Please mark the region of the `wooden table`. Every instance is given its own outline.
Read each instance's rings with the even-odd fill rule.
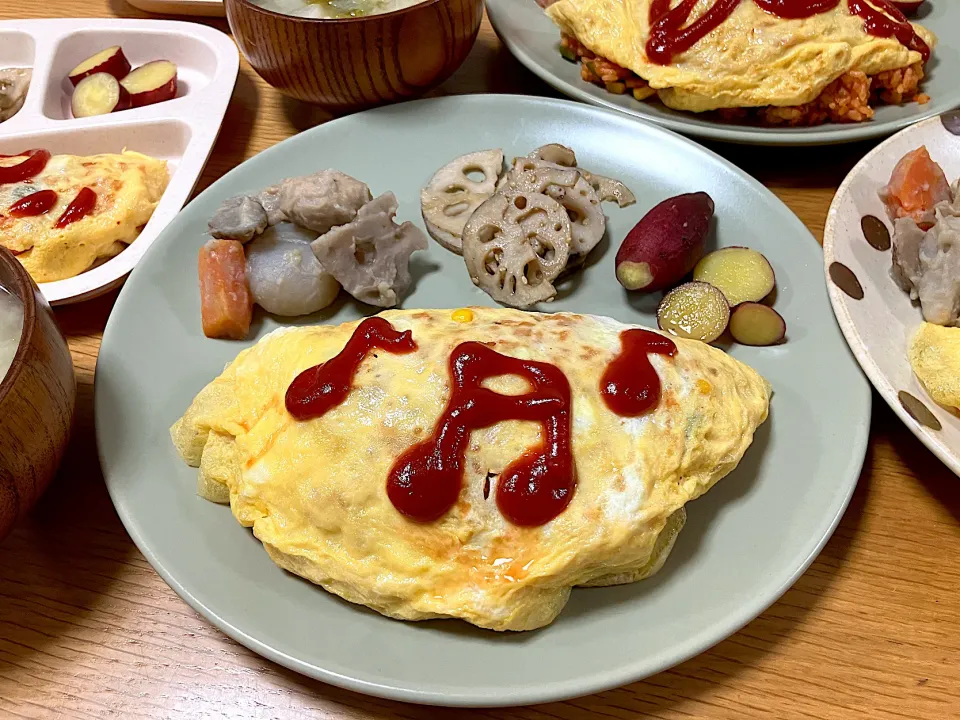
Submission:
[[[0,718],[104,718],[182,720],[225,718],[511,718],[529,720],[589,718],[698,718],[947,719],[960,714],[960,481],[935,459],[875,396],[871,446],[855,497],[835,535],[812,567],[778,603],[739,633],[699,657],[641,683],[583,699],[516,710],[462,711],[423,708],[369,698],[312,681],[268,662],[223,636],[179,599],[145,561],[126,534],[107,496],[96,454],[92,412],[93,378],[101,333],[116,294],[56,312],[69,339],[79,382],[78,409],[72,442],[59,476],[32,515],[0,547]],[[772,188],[820,239],[829,203],[839,182],[870,145],[861,144],[820,150],[762,150],[712,144],[713,148]],[[324,112],[286,99],[263,83],[244,62],[222,131],[198,191],[247,158],[305,128],[330,119]],[[435,94],[495,91],[553,95],[510,56],[486,23],[466,65]],[[0,4],[0,19],[84,16],[147,17],[121,0],[6,0]],[[226,31],[225,21],[210,22]]]

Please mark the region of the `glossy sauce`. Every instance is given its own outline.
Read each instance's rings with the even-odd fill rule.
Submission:
[[[743,0],[717,0],[704,14],[688,25],[687,21],[699,0],[684,0],[671,9],[671,0],[653,0],[649,12],[650,35],[646,47],[646,53],[651,62],[662,65],[668,65],[674,56],[688,50],[727,19]],[[925,63],[930,58],[930,49],[915,31],[904,14],[887,0],[871,0],[873,7],[865,0],[849,0],[850,11],[864,20],[865,28],[869,34],[879,37],[894,37],[905,46],[920,53]],[[752,0],[764,11],[784,19],[804,19],[836,8],[841,0]]]
[[[24,181],[34,177],[43,171],[51,157],[51,152],[41,149],[32,149],[15,155],[0,155],[0,158],[10,158],[22,156],[26,156],[26,159],[16,165],[0,167],[0,184],[15,183]]]
[[[82,219],[91,213],[96,204],[97,198],[95,191],[88,187],[84,187],[79,191],[77,195],[70,203],[53,226],[59,230],[69,225]]]
[[[56,192],[49,189],[44,189],[21,198],[10,206],[7,211],[10,216],[15,217],[31,217],[41,215],[49,211],[56,203],[58,197]]]
[[[558,516],[572,500],[576,485],[575,469],[571,449],[571,396],[569,383],[561,370],[552,364],[507,357],[478,342],[465,342],[454,349],[449,361],[452,389],[450,399],[430,438],[404,452],[391,469],[387,483],[387,494],[399,512],[417,522],[427,522],[438,519],[451,509],[458,500],[463,480],[465,455],[472,431],[508,420],[526,420],[540,423],[545,440],[503,469],[497,484],[496,501],[501,514],[511,523],[522,526],[539,526]],[[519,375],[532,384],[532,392],[517,395],[502,395],[482,386],[483,381],[502,375]]]
[[[297,420],[306,420],[320,417],[330,410],[344,402],[353,386],[353,381],[361,361],[376,348],[394,354],[407,354],[417,349],[411,331],[398,332],[384,318],[372,317],[361,322],[341,352],[326,362],[303,371],[294,380],[285,393],[285,405],[288,412]]]
[[[637,417],[655,409],[659,403],[661,395],[661,382],[647,355],[656,354],[672,357],[676,356],[677,348],[674,342],[668,338],[653,332],[641,329],[631,329],[620,333],[621,351],[607,367],[601,379],[600,392],[609,409],[620,416]]]

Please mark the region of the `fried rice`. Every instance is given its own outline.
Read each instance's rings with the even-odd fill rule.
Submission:
[[[918,62],[906,68],[888,71],[869,77],[859,70],[845,73],[828,85],[815,100],[800,106],[783,107],[773,106],[722,109],[715,112],[722,120],[757,123],[768,126],[814,126],[826,123],[856,123],[868,121],[874,116],[874,107],[883,104],[897,105],[909,102],[924,104],[931,99],[919,89],[924,76],[923,64]],[[582,79],[605,88],[615,94],[631,93],[637,100],[642,101],[657,97],[657,91],[635,73],[593,53],[572,36],[563,34],[561,38],[561,53],[569,60],[580,63]]]

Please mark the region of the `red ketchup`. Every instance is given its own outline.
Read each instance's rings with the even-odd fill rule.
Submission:
[[[454,506],[461,491],[466,451],[472,430],[488,427],[504,420],[528,420],[538,422],[543,428],[544,441],[513,462],[502,472],[497,487],[496,501],[501,514],[511,523],[521,526],[539,526],[558,516],[572,500],[576,485],[576,475],[571,449],[571,396],[569,383],[561,370],[552,364],[507,357],[478,342],[466,342],[456,347],[449,360],[452,393],[431,437],[404,452],[389,472],[387,494],[399,512],[414,521],[427,522],[440,518]],[[481,386],[486,379],[508,374],[519,375],[530,382],[533,391],[520,395],[502,395]]]
[[[97,197],[95,191],[88,187],[84,187],[79,191],[77,195],[70,203],[56,222],[54,228],[61,229],[80,220],[90,214],[96,205]]]
[[[10,158],[22,156],[26,156],[26,159],[16,165],[0,167],[0,184],[15,183],[30,179],[41,173],[52,156],[49,151],[41,149],[32,149],[16,155],[0,155],[0,158]]]
[[[928,62],[931,52],[929,46],[916,32],[906,16],[896,7],[887,0],[872,0],[873,6],[864,0],[849,0],[849,5],[851,12],[863,18],[867,32],[872,35],[880,37],[894,37],[903,45],[912,50],[920,53],[924,62]]]
[[[621,416],[636,417],[655,409],[659,403],[661,395],[661,386],[659,378],[648,357],[650,353],[674,357],[677,351],[675,343],[668,338],[653,332],[641,329],[630,329],[621,333],[621,351],[607,367],[601,379],[600,392],[610,410]]]
[[[646,47],[646,54],[653,63],[668,65],[674,56],[688,50],[727,19],[743,0],[717,0],[704,14],[688,25],[687,21],[699,0],[685,0],[671,9],[669,0],[653,0],[649,12],[650,35]],[[917,34],[902,12],[886,0],[870,0],[876,8],[865,0],[849,0],[849,7],[852,13],[864,19],[867,33],[880,37],[894,37],[905,46],[920,53],[925,63],[929,59],[930,49]],[[783,19],[801,19],[832,10],[839,5],[840,0],[752,0],[763,10]]]
[[[361,361],[375,348],[394,354],[407,354],[417,349],[411,331],[398,332],[384,318],[372,317],[361,322],[341,352],[326,362],[303,371],[292,382],[285,395],[285,405],[288,412],[299,421],[317,418],[344,402],[353,386],[353,381]]]
[[[48,189],[38,191],[26,196],[22,197],[8,208],[8,214],[13,217],[31,217],[41,215],[47,213],[56,203],[58,197],[56,192]]]

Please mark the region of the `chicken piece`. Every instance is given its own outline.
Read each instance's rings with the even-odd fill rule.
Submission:
[[[266,212],[258,199],[252,196],[242,195],[229,198],[220,205],[208,223],[209,233],[215,238],[236,240],[245,243],[264,231],[268,225],[268,217]]]
[[[316,233],[304,230],[290,223],[280,223],[271,227],[246,247],[246,272],[253,301],[269,312],[281,316],[298,316],[314,313],[328,306],[335,300],[340,288],[336,280],[323,268],[310,247],[310,242],[316,238]]]
[[[921,269],[921,275],[917,288],[924,319],[931,323],[944,326],[956,326],[960,317],[960,218],[945,215],[938,210],[934,227],[925,234],[919,249],[919,258]]]
[[[246,275],[244,249],[240,242],[234,240],[214,239],[207,242],[200,250],[198,262],[201,302],[201,317],[204,334],[211,338],[244,339],[248,333],[252,317],[252,305]]]
[[[953,202],[953,194],[943,170],[930,156],[924,145],[902,157],[896,166],[891,176],[890,182],[880,192],[880,197],[886,206],[889,215],[892,220],[907,217],[913,218],[922,229],[928,229],[934,221],[935,208],[939,202]]]
[[[302,227],[322,234],[334,227],[350,223],[356,216],[361,207],[370,201],[372,196],[367,185],[336,170],[325,170],[306,176],[286,179],[279,184],[279,210],[285,219]]]
[[[921,275],[919,252],[920,246],[923,241],[925,233],[912,218],[900,218],[895,221],[892,239],[892,260],[891,275],[903,291],[909,293],[912,300],[918,300],[917,288]]]
[[[393,219],[399,206],[393,193],[386,192],[360,208],[355,220],[346,225],[334,228],[313,242],[312,247],[322,266],[356,299],[369,304],[384,307],[395,307],[412,282],[409,267],[410,256],[414,251],[427,249],[427,239],[425,234],[408,221],[398,226]]]

